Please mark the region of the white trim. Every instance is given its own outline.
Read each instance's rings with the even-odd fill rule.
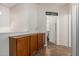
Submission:
[[[72,11],[71,18],[72,18],[71,25],[71,35],[72,43],[71,41],[72,45],[72,56],[76,56],[76,26],[77,14],[77,4],[71,4]]]
[[[59,45],[59,14],[57,17],[57,40],[56,45]]]
[[[71,44],[71,6],[69,4],[69,10],[68,21],[68,47],[72,47]]]

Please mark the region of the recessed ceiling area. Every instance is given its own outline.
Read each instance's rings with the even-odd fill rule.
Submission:
[[[16,3],[0,3],[0,5],[10,8],[16,5]]]

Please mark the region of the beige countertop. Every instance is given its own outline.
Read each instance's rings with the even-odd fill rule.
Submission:
[[[37,33],[27,33],[29,34],[24,34],[20,35],[10,36],[10,38],[21,38],[27,36],[34,35],[35,34],[39,34]],[[45,32],[40,32],[43,33]]]

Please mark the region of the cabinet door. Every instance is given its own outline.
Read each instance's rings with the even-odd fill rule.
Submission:
[[[29,56],[29,36],[25,37],[24,37],[17,39],[17,56]]]
[[[40,49],[44,47],[45,37],[44,39],[45,35],[46,34],[40,33],[38,35],[38,49]]]
[[[30,45],[30,55],[34,55],[37,51],[37,34],[33,34],[32,36],[31,34]]]
[[[45,33],[41,33],[41,46],[43,49],[45,42]]]

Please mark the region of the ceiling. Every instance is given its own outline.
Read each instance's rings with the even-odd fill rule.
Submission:
[[[51,5],[56,6],[64,6],[69,4],[67,3],[39,3],[39,5],[48,6],[53,6]]]
[[[16,5],[16,3],[0,3],[0,5],[10,8]]]
[[[57,6],[61,6],[68,5],[68,3],[38,3],[36,4],[43,5],[47,5],[51,6],[52,5]],[[16,5],[18,3],[0,3],[0,5],[2,5],[6,7],[10,8]]]

